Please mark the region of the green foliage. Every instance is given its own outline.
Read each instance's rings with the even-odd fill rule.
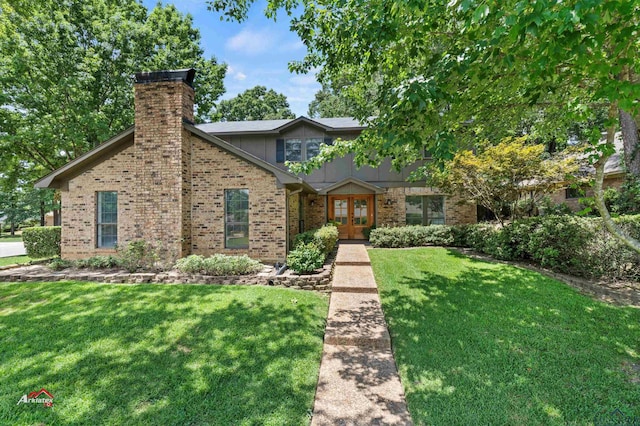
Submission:
[[[286,262],[290,269],[300,274],[310,273],[323,266],[325,259],[325,255],[321,249],[313,242],[307,243],[304,242],[297,245],[295,249],[290,252],[287,257]]]
[[[458,151],[452,160],[445,161],[442,170],[434,166],[430,178],[431,184],[450,194],[456,194],[465,200],[474,201],[494,213],[501,222],[510,217],[520,217],[533,212],[536,201],[546,194],[556,190],[571,175],[578,171],[578,164],[573,156],[564,155],[548,158],[543,144],[526,144],[526,138],[506,138],[496,145],[483,144],[477,153],[470,150]]]
[[[32,258],[43,258],[56,256],[60,256],[61,231],[61,227],[34,227],[32,228],[27,228],[22,231],[23,240],[27,255]]]
[[[73,267],[76,263],[76,262],[71,261],[62,259],[58,257],[52,260],[47,266],[53,270],[57,271]]]
[[[69,262],[70,266],[74,266],[78,268],[100,269],[104,269],[115,268],[121,266],[121,259],[117,257],[109,255],[98,255],[88,258],[84,259],[80,259],[73,262]],[[54,266],[59,266],[58,264],[54,264]]]
[[[118,262],[119,266],[125,269],[129,272],[135,272],[141,270],[154,270],[165,269],[159,260],[163,258],[160,256],[161,248],[142,240],[130,241],[124,248],[119,247],[117,248],[118,256]]]
[[[239,256],[231,256],[220,254],[216,254],[206,258],[199,255],[191,255],[185,258],[179,259],[176,264],[176,268],[184,273],[220,276],[253,274],[262,270],[263,266],[259,261],[252,259],[245,255]]]
[[[216,114],[216,119],[222,121],[270,120],[271,119],[277,119],[296,118],[289,108],[289,104],[284,94],[279,94],[272,89],[268,90],[265,86],[257,86],[242,93],[231,99],[220,101]]]
[[[526,251],[532,259],[541,265],[562,272],[579,274],[586,269],[579,254],[584,251],[590,239],[594,237],[587,227],[583,220],[574,216],[542,216],[537,222],[532,230]]]
[[[172,5],[157,5],[150,14],[142,4],[134,0],[72,0],[65,2],[31,2],[28,6],[2,0],[0,30],[0,115],[0,163],[4,165],[3,172],[22,168],[40,176],[83,154],[108,138],[130,126],[133,121],[133,84],[130,76],[137,71],[194,67],[198,72],[194,81],[198,120],[205,120],[212,114],[215,102],[224,91],[223,82],[226,65],[217,63],[216,58],[205,59],[198,30],[193,27],[192,17],[183,15]]]
[[[393,228],[387,227],[377,228],[371,231],[370,238],[370,242],[375,247],[393,248],[406,247],[414,247],[430,245],[451,245],[454,240],[451,226],[439,225],[423,226],[415,225],[413,226],[406,226]]]
[[[327,257],[335,248],[339,238],[339,233],[335,224],[329,223],[318,229],[313,229],[297,234],[294,238],[293,247],[296,248],[301,244],[307,244],[312,243],[316,245]]]

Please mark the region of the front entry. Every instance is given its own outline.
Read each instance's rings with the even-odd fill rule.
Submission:
[[[365,239],[364,229],[370,227],[374,222],[374,195],[363,194],[361,195],[329,195],[329,220],[337,223],[340,239]]]

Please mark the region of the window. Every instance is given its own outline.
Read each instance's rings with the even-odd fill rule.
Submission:
[[[117,209],[117,192],[97,192],[97,248],[114,248],[117,243],[117,222],[118,218]]]
[[[249,228],[249,191],[246,189],[235,189],[231,190],[225,190],[225,248],[237,249],[249,247],[249,236],[248,232]]]
[[[444,196],[436,195],[438,196],[406,196],[406,225],[426,225],[445,224],[444,203]]]
[[[302,161],[302,140],[298,139],[289,139],[285,141],[285,159],[288,161]]]
[[[284,140],[284,160],[294,162],[310,160],[319,154],[320,150],[320,146],[322,142],[329,144],[332,139],[314,138],[308,138],[306,139],[288,139]]]
[[[571,187],[565,189],[565,199],[575,199],[579,198],[583,195],[583,191],[579,188],[575,188]]]

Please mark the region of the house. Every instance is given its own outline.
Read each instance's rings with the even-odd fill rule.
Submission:
[[[162,246],[169,257],[176,259],[192,254],[245,254],[264,261],[282,261],[286,256],[293,237],[303,230],[318,227],[329,221],[337,222],[341,239],[363,239],[366,228],[409,224],[472,223],[476,221],[476,204],[460,204],[421,182],[406,182],[411,169],[399,173],[392,171],[389,160],[377,168],[368,167],[356,168],[351,156],[336,160],[309,175],[296,176],[288,171],[284,162],[304,160],[316,155],[321,144],[331,144],[336,138],[353,139],[364,128],[351,118],[277,120],[215,123],[199,125],[193,123],[194,92],[192,86],[195,70],[141,72],[135,75],[135,125],[38,181],[36,187],[60,189],[62,209],[62,258],[71,259],[113,253],[116,245],[142,239]]]
[[[614,141],[615,153],[605,162],[604,173],[603,188],[612,188],[619,189],[625,181],[624,156],[624,145],[621,132],[616,132]],[[580,211],[585,207],[580,204],[580,199],[586,197],[594,197],[592,186],[585,182],[581,186],[571,185],[573,186],[566,185],[559,190],[551,194],[550,198],[553,204],[565,204],[573,211]],[[595,173],[595,169],[591,166],[584,169],[584,174],[592,178]],[[600,142],[605,142],[605,138]]]

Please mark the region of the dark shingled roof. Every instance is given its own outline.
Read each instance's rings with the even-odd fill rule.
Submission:
[[[234,134],[257,133],[278,133],[292,125],[302,122],[317,126],[329,131],[356,131],[364,129],[366,127],[353,118],[348,117],[311,119],[306,117],[299,117],[295,119],[264,120],[248,121],[233,121],[208,123],[197,125],[197,128],[207,133],[214,134]]]

